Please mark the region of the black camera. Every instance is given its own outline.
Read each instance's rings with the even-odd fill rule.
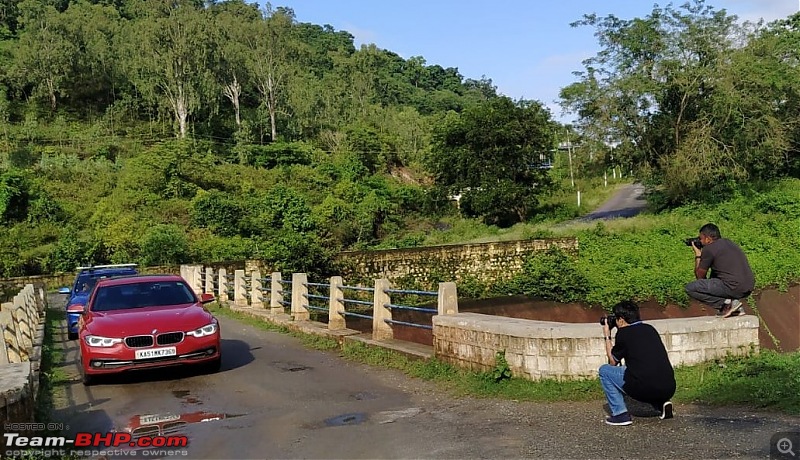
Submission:
[[[687,246],[691,246],[694,244],[700,250],[703,246],[702,241],[701,243],[700,238],[688,238],[684,240],[684,242]]]
[[[609,330],[610,330],[616,327],[616,316],[614,315],[609,315],[600,318],[600,325],[603,325],[608,324]]]

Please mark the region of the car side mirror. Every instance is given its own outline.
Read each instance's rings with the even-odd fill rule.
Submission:
[[[200,302],[204,304],[212,302],[215,300],[215,296],[213,294],[209,293],[202,293],[200,296]]]
[[[71,293],[71,289],[68,287],[62,287],[58,289],[58,293],[61,294],[67,294],[67,295]]]

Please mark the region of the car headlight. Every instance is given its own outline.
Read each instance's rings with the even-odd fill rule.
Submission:
[[[217,323],[212,323],[201,327],[195,330],[187,332],[186,335],[193,336],[198,338],[215,334],[217,331]]]
[[[112,338],[93,335],[88,335],[85,339],[88,346],[95,347],[110,347],[114,345],[122,342],[122,338]]]

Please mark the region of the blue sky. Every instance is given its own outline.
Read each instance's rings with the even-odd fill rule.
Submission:
[[[624,19],[646,16],[655,4],[665,6],[670,2],[639,0],[497,0],[493,2],[467,0],[271,0],[271,5],[292,7],[298,21],[332,26],[337,30],[346,30],[355,37],[356,46],[372,43],[406,58],[422,56],[429,65],[437,64],[443,67],[456,67],[465,78],[479,79],[483,76],[490,77],[500,93],[516,99],[536,99],[550,107],[555,118],[566,122],[555,102],[560,88],[576,81],[572,72],[582,70],[581,60],[596,54],[599,49],[592,29],[587,27],[571,28],[569,24],[581,18],[583,14],[595,13],[601,16],[612,14]],[[798,11],[800,0],[707,0],[706,3],[747,20],[783,18]],[[674,5],[684,4],[685,0],[675,0]]]

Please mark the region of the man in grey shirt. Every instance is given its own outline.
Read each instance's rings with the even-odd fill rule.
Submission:
[[[686,293],[692,298],[712,306],[719,311],[718,316],[727,317],[744,313],[743,305],[740,299],[748,297],[754,288],[755,282],[754,275],[750,267],[746,256],[741,248],[733,242],[722,237],[719,229],[715,224],[709,223],[701,227],[699,234],[700,248],[694,241],[692,245],[695,255],[695,267],[694,272],[697,279],[685,285]],[[706,277],[710,268],[710,277]]]

